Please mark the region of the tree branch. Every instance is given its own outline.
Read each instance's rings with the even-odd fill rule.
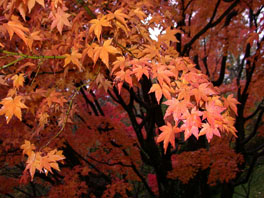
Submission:
[[[221,67],[219,76],[218,80],[214,81],[213,80],[213,85],[216,86],[220,86],[223,82],[225,73],[226,63],[227,57],[226,55],[222,57]]]
[[[214,22],[213,21],[214,18],[216,14],[218,7],[220,3],[220,0],[218,0],[215,7],[212,15],[209,21],[205,27],[199,32],[186,44],[185,45],[181,54],[181,55],[185,56],[184,55],[188,54],[189,51],[191,46],[196,40],[200,38],[200,36],[207,32],[208,29],[213,27],[220,23],[224,18],[224,17],[228,15],[237,4],[240,1],[238,0],[234,1],[220,17]]]
[[[248,137],[244,139],[241,143],[241,144],[245,144],[249,142],[256,134],[259,127],[259,125],[262,120],[262,116],[264,112],[264,109],[262,109],[259,114],[253,130]]]

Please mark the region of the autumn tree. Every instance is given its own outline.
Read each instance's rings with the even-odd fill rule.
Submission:
[[[262,86],[263,80],[263,33],[264,25],[263,2],[259,0],[220,0],[142,1],[126,0],[122,1],[12,0],[0,0],[0,94],[1,98],[0,121],[1,181],[0,193],[8,197],[37,197],[41,196],[54,197],[211,197],[216,194],[228,198],[233,196],[235,187],[247,183],[264,154],[263,133],[263,115],[264,111]],[[152,34],[153,29],[161,33]]]

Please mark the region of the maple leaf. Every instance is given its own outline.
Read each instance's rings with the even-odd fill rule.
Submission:
[[[60,94],[62,93],[56,92],[54,89],[45,100],[45,101],[48,105],[50,108],[52,104],[55,103],[59,104],[62,107],[67,100],[64,98],[65,97]]]
[[[234,111],[236,115],[238,115],[237,112],[237,104],[241,104],[233,97],[233,94],[230,95],[229,94],[227,98],[223,98],[224,100],[224,105],[226,108],[230,108]]]
[[[111,74],[112,74],[116,71],[114,70],[121,69],[119,70],[124,70],[127,62],[128,62],[124,56],[119,56],[115,59],[117,59],[114,63],[113,61],[113,65],[114,65],[112,69]]]
[[[109,53],[114,54],[119,53],[119,52],[115,47],[111,46],[112,39],[108,39],[110,40],[105,41],[102,47],[101,46],[95,47],[94,58],[93,57],[94,65],[97,61],[97,60],[99,56],[102,61],[107,67],[109,70]]]
[[[22,98],[22,96],[15,96],[14,100],[12,97],[10,97],[4,98],[0,103],[1,104],[3,105],[1,109],[0,110],[0,115],[6,114],[5,115],[7,122],[8,124],[14,114],[20,121],[22,120],[22,116],[21,109],[23,108],[27,108],[27,106],[23,103],[21,102]]]
[[[116,19],[115,24],[123,30],[124,30],[127,35],[129,34],[127,32],[128,28],[126,22],[125,18],[126,19],[127,19],[131,18],[127,15],[123,13],[123,9],[119,9],[117,10],[113,13],[109,11],[109,14],[106,16],[108,20]]]
[[[143,74],[148,78],[149,78],[149,73],[148,68],[144,65],[137,64],[133,64],[133,69],[132,69],[134,74],[136,75],[138,81],[140,80]]]
[[[185,142],[191,135],[193,135],[198,139],[199,128],[200,128],[202,124],[200,116],[201,116],[204,114],[200,111],[196,110],[196,108],[193,108],[190,114],[187,110],[186,113],[185,112],[184,116],[186,119],[181,127],[182,130],[184,130],[184,138]]]
[[[214,127],[213,127],[207,123],[204,123],[202,126],[202,128],[199,134],[199,136],[206,135],[206,137],[209,143],[210,141],[213,137],[213,135],[215,135],[219,137],[221,137],[221,136],[218,129]]]
[[[140,8],[136,8],[133,12],[140,20],[144,20],[147,16],[146,15]]]
[[[47,176],[48,172],[53,173],[51,168],[56,169],[54,170],[60,171],[59,167],[57,162],[62,160],[65,159],[64,154],[63,156],[62,151],[57,151],[59,150],[55,149],[51,151],[50,151],[46,156],[42,157],[41,162],[41,166],[43,170],[44,168],[44,172],[45,172]]]
[[[96,78],[95,82],[99,85],[98,88],[100,88],[102,86],[104,89],[106,93],[107,91],[110,87],[112,87],[111,81],[110,81],[106,79],[105,78],[103,75],[104,74],[99,73]]]
[[[220,124],[220,126],[223,131],[230,132],[236,137],[237,137],[236,133],[237,131],[235,127],[234,128],[235,119],[233,117],[229,116],[225,113],[223,116],[223,122],[221,126]]]
[[[195,97],[197,104],[199,104],[201,99],[204,99],[202,100],[207,101],[207,97],[212,95],[217,94],[213,89],[209,87],[210,85],[210,83],[203,83],[201,84],[200,84],[198,88],[193,89],[191,92]]]
[[[109,13],[107,17],[110,21],[112,19],[114,18],[118,20],[125,25],[126,25],[126,23],[125,19],[129,19],[130,17],[127,15],[123,13],[123,9],[122,8],[117,10],[113,13],[109,11]]]
[[[156,75],[155,73],[153,77],[155,78],[156,76],[158,80],[161,85],[165,82],[164,81],[169,85],[171,81],[170,78],[171,77],[175,76],[174,75],[174,73],[172,73],[169,69],[168,71],[168,67],[161,65],[162,66],[158,65]]]
[[[9,34],[10,38],[11,41],[12,38],[14,33],[23,40],[25,44],[28,44],[28,40],[26,35],[29,33],[29,29],[23,26],[21,22],[20,22],[16,16],[12,15],[11,20],[7,23],[2,25],[7,29],[7,30]]]
[[[147,93],[150,93],[155,92],[155,96],[157,100],[158,103],[158,105],[162,96],[162,90],[159,84],[153,84],[149,92]]]
[[[28,44],[27,44],[29,47],[31,51],[32,49],[32,45],[34,40],[41,41],[42,39],[40,36],[40,31],[36,31],[34,32],[33,32],[29,35],[28,40]]]
[[[27,2],[29,13],[30,13],[32,9],[35,5],[36,2],[42,6],[44,8],[45,7],[44,0],[28,0]]]
[[[185,115],[188,110],[188,108],[194,106],[190,103],[185,101],[180,101],[175,98],[170,99],[172,100],[167,100],[167,101],[163,103],[169,106],[168,107],[164,116],[164,119],[172,114],[175,121],[176,122],[178,122],[179,119],[182,119],[182,115]]]
[[[25,168],[25,171],[29,170],[31,177],[31,181],[33,181],[33,178],[35,174],[36,170],[36,169],[40,171],[41,173],[42,171],[41,161],[42,157],[40,152],[31,152],[26,162],[27,164]]]
[[[84,69],[79,59],[83,56],[82,55],[81,53],[78,53],[78,50],[74,48],[72,48],[72,50],[71,54],[67,54],[63,55],[66,56],[66,57],[64,61],[64,67],[66,67],[69,63],[73,62],[72,63],[78,67],[79,71],[83,71],[81,70]]]
[[[30,154],[31,156],[32,150],[33,152],[36,148],[33,143],[32,145],[30,142],[31,141],[25,140],[25,143],[23,145],[22,144],[20,148],[23,150],[23,156],[25,154],[29,156]]]
[[[157,100],[158,103],[158,105],[162,96],[163,95],[164,95],[166,99],[171,99],[170,88],[165,84],[164,83],[161,87],[159,84],[153,84],[149,92],[147,93],[155,92],[155,96]]]
[[[162,35],[159,36],[159,40],[160,39],[165,42],[168,47],[170,43],[170,41],[175,42],[179,42],[176,38],[176,33],[183,33],[183,32],[177,29],[171,29],[171,27],[167,27],[165,31],[166,31],[166,33]]]
[[[223,118],[221,114],[226,108],[223,107],[215,104],[217,103],[214,101],[210,101],[206,103],[206,111],[204,111],[203,118],[204,120],[206,117],[210,125],[212,125],[213,129],[215,126],[215,121],[221,121]]]
[[[128,83],[131,87],[133,86],[132,81],[132,76],[131,78],[132,73],[131,70],[127,69],[126,71],[121,70],[121,71],[115,73],[116,77],[116,81],[117,81],[121,82],[118,87],[119,87],[119,92],[120,92],[124,81]]]
[[[24,83],[24,74],[20,73],[22,74],[16,75],[15,75],[11,78],[13,81],[13,87],[17,88],[17,90],[20,86],[23,87]]]
[[[51,25],[51,30],[55,28],[56,26],[61,35],[62,34],[62,30],[64,25],[69,26],[67,27],[71,27],[71,23],[69,22],[68,17],[70,17],[70,14],[66,13],[65,13],[63,9],[59,7],[56,12],[55,15],[51,13],[50,18],[52,18],[53,21]]]
[[[176,127],[177,126],[172,127],[172,125],[168,122],[167,121],[166,125],[163,126],[159,128],[162,132],[158,137],[157,139],[157,143],[161,142],[162,140],[164,143],[163,147],[164,145],[165,154],[167,149],[169,143],[171,143],[174,149],[175,147],[175,133],[178,133],[182,131],[182,130]]]
[[[58,164],[58,161],[65,159],[64,154],[63,156],[62,151],[55,149],[47,153],[45,156],[43,152],[34,152],[33,150],[35,149],[34,145],[29,142],[30,141],[25,141],[25,144],[20,147],[23,149],[24,149],[26,155],[27,153],[28,157],[28,158],[26,162],[27,164],[25,170],[26,172],[28,169],[31,176],[31,180],[32,182],[36,171],[37,169],[40,173],[45,172],[46,176],[48,173],[48,172],[53,173],[51,168],[60,171]]]
[[[100,36],[102,31],[102,27],[111,27],[111,25],[107,19],[106,16],[104,16],[99,19],[93,19],[88,23],[91,23],[92,24],[89,30],[89,33],[95,32],[94,33],[97,37],[98,41],[100,41]]]

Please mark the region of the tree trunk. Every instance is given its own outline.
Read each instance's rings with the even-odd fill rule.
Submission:
[[[234,186],[228,183],[224,183],[222,187],[221,198],[232,198],[234,193]]]

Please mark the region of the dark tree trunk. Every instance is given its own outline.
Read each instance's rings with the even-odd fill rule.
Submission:
[[[228,183],[224,183],[222,187],[221,198],[232,198],[234,193],[234,186]]]

